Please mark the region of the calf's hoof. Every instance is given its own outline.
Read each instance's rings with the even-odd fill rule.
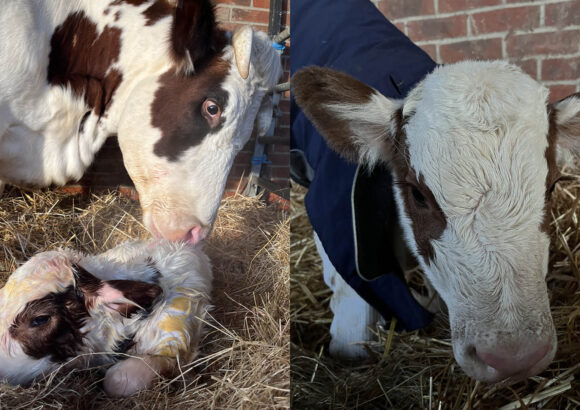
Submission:
[[[145,360],[138,358],[129,358],[114,365],[106,371],[104,382],[104,387],[105,391],[109,396],[116,397],[124,397],[132,395],[140,391],[151,387],[156,380],[158,375]]]

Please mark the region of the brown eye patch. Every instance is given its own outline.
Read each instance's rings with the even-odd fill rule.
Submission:
[[[151,107],[151,125],[161,130],[162,137],[154,144],[153,151],[155,155],[166,158],[170,161],[178,161],[181,155],[190,148],[199,145],[206,136],[214,134],[220,131],[225,120],[223,112],[228,103],[229,93],[221,86],[229,70],[229,64],[224,60],[217,58],[207,67],[188,78],[178,76],[171,70],[160,76],[160,87],[155,94],[155,98]],[[211,101],[217,106],[218,112],[216,110]]]
[[[56,362],[64,362],[69,358],[75,356],[83,342],[83,335],[80,329],[89,315],[84,305],[84,301],[80,299],[74,288],[70,286],[64,292],[56,293],[51,293],[44,297],[30,302],[26,305],[22,312],[17,315],[9,330],[11,336],[21,345],[23,350],[28,356],[38,359],[49,357]]]

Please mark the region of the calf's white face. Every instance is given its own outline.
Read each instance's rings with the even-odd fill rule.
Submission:
[[[372,166],[380,161],[387,163],[392,171],[400,221],[408,245],[449,308],[454,355],[467,374],[479,380],[493,382],[507,378],[518,379],[539,373],[550,363],[556,353],[556,336],[550,312],[545,277],[547,273],[549,244],[549,196],[560,175],[556,167],[556,143],[573,147],[575,137],[580,136],[580,98],[572,96],[554,105],[547,105],[547,90],[516,67],[502,62],[466,62],[437,68],[412,90],[405,100],[392,100],[346,75],[329,69],[312,67],[301,70],[292,78],[295,99],[332,148],[347,158]]]

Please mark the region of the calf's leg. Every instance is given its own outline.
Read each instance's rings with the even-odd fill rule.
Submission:
[[[171,357],[163,356],[145,356],[141,357],[132,357],[115,364],[107,370],[104,380],[104,387],[105,391],[109,396],[116,397],[123,397],[132,395],[142,390],[150,388],[157,380],[160,376],[164,377],[168,377],[175,373],[176,365],[176,359]]]
[[[367,357],[367,353],[361,343],[372,339],[373,335],[370,330],[382,319],[380,313],[363,300],[342,278],[330,261],[318,237],[315,232],[314,237],[318,252],[322,258],[324,278],[325,282],[333,292],[330,303],[331,309],[334,315],[330,330],[331,340],[329,349],[331,356],[345,360],[354,360]]]

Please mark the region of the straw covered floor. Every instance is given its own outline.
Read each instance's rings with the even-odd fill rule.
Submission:
[[[568,409],[580,409],[580,177],[576,170],[575,180],[559,183],[552,196],[551,253],[547,279],[552,313],[558,336],[558,354],[548,370],[537,376],[510,386],[492,385],[476,382],[465,375],[453,359],[448,320],[444,314],[439,314],[429,328],[408,333],[391,331],[389,323],[376,329],[376,339],[367,346],[371,357],[368,361],[347,365],[328,356],[329,329],[332,317],[329,307],[331,293],[323,281],[321,267],[303,202],[305,190],[293,185],[291,208],[291,304],[292,406],[296,408],[331,408],[336,409],[371,408],[418,409],[515,409],[521,408]]]
[[[206,334],[200,344],[200,356],[192,363],[182,363],[180,375],[173,380],[160,383],[153,389],[125,399],[109,399],[102,390],[103,369],[63,372],[25,387],[0,384],[0,408],[89,408],[139,409],[164,408],[179,409],[204,408],[287,408],[289,404],[289,277],[288,267],[289,231],[288,215],[273,205],[267,205],[259,199],[237,195],[223,200],[214,229],[204,248],[212,260],[214,274],[213,309],[206,325]],[[48,191],[22,192],[12,188],[0,198],[0,260],[1,282],[20,264],[37,252],[65,246],[89,253],[100,253],[126,240],[149,237],[141,222],[141,212],[137,202],[121,197],[115,192],[99,194],[87,198]]]

